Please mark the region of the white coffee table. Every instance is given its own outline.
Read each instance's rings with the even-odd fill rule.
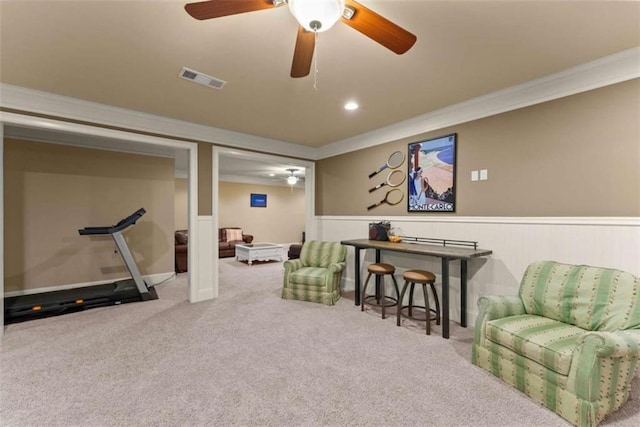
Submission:
[[[253,261],[267,261],[274,260],[283,261],[284,246],[271,243],[256,243],[254,244],[238,244],[235,246],[236,254],[236,261],[247,261],[249,265],[252,265]]]

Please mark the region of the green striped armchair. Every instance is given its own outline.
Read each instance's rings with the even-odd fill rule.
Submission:
[[[341,277],[345,267],[346,247],[337,242],[307,241],[302,247],[299,259],[284,261],[284,274],[282,298],[308,301],[332,305],[340,298],[340,285]]]
[[[609,414],[620,408],[628,400],[630,387],[640,352],[640,278],[619,270],[563,264],[549,261],[531,263],[524,273],[517,297],[488,296],[479,298],[479,314],[475,326],[472,353],[473,363],[502,379],[577,426],[595,426]]]

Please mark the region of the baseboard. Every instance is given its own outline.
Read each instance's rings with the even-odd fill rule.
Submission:
[[[127,279],[127,277],[124,277],[115,279],[90,282],[78,283],[30,289],[15,291],[9,291],[4,293],[4,298],[9,297],[33,294],[80,288],[111,283],[115,282],[115,281]],[[143,278],[148,285],[154,286],[172,278],[175,276],[175,272],[168,272],[164,273],[159,273],[148,275],[144,275]]]

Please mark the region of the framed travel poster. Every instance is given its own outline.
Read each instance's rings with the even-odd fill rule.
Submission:
[[[408,212],[455,212],[456,143],[457,135],[455,133],[436,138],[408,144]]]

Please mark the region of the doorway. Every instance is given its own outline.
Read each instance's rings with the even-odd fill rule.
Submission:
[[[2,151],[4,155],[4,138],[10,138],[20,140],[35,141],[90,148],[150,155],[175,157],[178,153],[188,160],[189,204],[189,228],[197,230],[196,218],[197,214],[197,145],[192,143],[132,133],[110,129],[100,128],[68,122],[61,122],[56,120],[39,117],[26,116],[10,113],[3,113],[1,125],[3,142]],[[197,275],[189,275],[188,279],[189,299],[192,302],[199,289],[203,284],[199,283]],[[190,263],[193,271],[197,271],[198,265],[197,261],[198,257],[194,256]],[[0,215],[4,215],[4,201],[3,199]],[[0,289],[4,295],[5,291],[3,279]],[[0,233],[4,239],[4,221]],[[194,244],[192,253],[197,253],[197,249]],[[2,176],[4,176],[4,161],[2,167]],[[1,255],[4,260],[4,244]],[[4,269],[0,267],[0,272],[4,274]]]
[[[301,178],[297,183],[297,190],[304,189],[304,210],[301,230],[296,230],[291,239],[296,239],[289,243],[300,241],[302,232],[306,233],[307,239],[312,239],[316,234],[314,222],[314,202],[315,198],[314,173],[314,163],[310,161],[228,148],[214,147],[212,151],[212,202],[213,206],[212,213],[213,218],[212,227],[216,231],[222,226],[238,225],[221,223],[221,217],[224,221],[228,216],[221,214],[221,184],[225,185],[230,182],[235,183],[256,184],[262,186],[276,186],[280,189],[289,189],[286,179],[290,169],[296,169],[296,174]],[[249,194],[242,194],[244,210],[253,209],[252,213],[256,215],[260,214],[262,208],[249,208]],[[216,274],[215,281],[216,297],[218,294],[218,274],[219,269],[217,251],[216,247],[213,270]],[[266,240],[258,234],[253,242]],[[269,200],[267,196],[267,208],[269,208]],[[254,230],[247,230],[251,235]],[[269,176],[272,172],[277,176]]]

